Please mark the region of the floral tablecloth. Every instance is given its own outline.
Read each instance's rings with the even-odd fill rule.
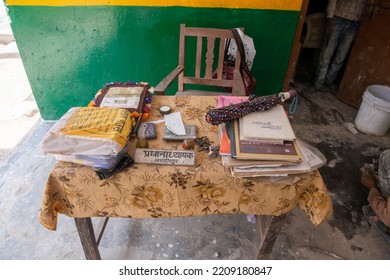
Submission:
[[[196,216],[215,214],[233,214],[280,215],[288,212],[299,205],[308,216],[314,225],[318,225],[332,214],[332,203],[320,173],[316,171],[292,184],[266,182],[260,178],[251,178],[245,179],[232,177],[230,171],[223,166],[220,157],[212,158],[208,155],[208,151],[198,151],[196,146],[196,160],[194,166],[180,166],[145,164],[135,164],[105,180],[100,180],[91,167],[59,161],[54,166],[47,180],[39,213],[39,222],[48,229],[56,230],[58,213],[72,217],[107,217],[148,218]],[[151,111],[148,122],[163,119],[159,112],[161,106],[168,105],[175,111],[180,111],[185,124],[196,124],[198,137],[207,136],[214,144],[218,145],[218,128],[205,122],[205,115],[209,108],[213,108],[216,103],[216,97],[194,96],[153,96]],[[162,141],[164,123],[156,123],[158,139],[149,141],[150,148],[160,149],[183,150],[181,142]],[[131,155],[135,148],[135,138],[131,145]]]

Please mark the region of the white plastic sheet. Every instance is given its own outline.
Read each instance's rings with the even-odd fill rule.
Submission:
[[[245,34],[244,33],[241,29],[237,29],[241,37],[241,39],[243,43],[245,51],[246,62],[249,69],[250,70],[251,70],[256,53],[256,50],[254,45],[253,38],[250,37]],[[237,44],[233,38],[230,43],[228,51],[234,57],[236,57],[237,48]]]

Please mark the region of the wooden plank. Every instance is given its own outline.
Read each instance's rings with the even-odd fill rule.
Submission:
[[[232,87],[233,85],[233,80],[220,80],[212,79],[200,78],[184,77],[184,83],[191,84],[207,85],[211,86],[224,87]]]
[[[177,96],[214,96],[227,95],[231,95],[231,93],[229,92],[219,92],[213,91],[197,90],[193,90],[189,89],[184,92],[178,92],[174,95]]]
[[[188,36],[194,36],[213,37],[233,38],[235,38],[230,30],[231,29],[226,29],[206,28],[198,28],[186,27],[185,30],[185,35]]]
[[[214,51],[215,41],[215,37],[208,37],[207,40],[207,48],[206,59],[205,64],[206,62],[205,77],[207,79],[212,79],[212,74],[213,68],[212,70],[214,59]]]
[[[299,51],[300,39],[303,27],[306,14],[309,2],[309,0],[303,0],[302,3],[300,15],[299,20],[296,31],[295,36],[293,43],[291,52],[287,69],[284,81],[282,90],[284,91],[288,91],[289,89],[289,84],[294,74],[297,62]]]
[[[179,51],[179,61],[178,65],[182,67],[184,69],[183,70],[180,74],[179,72],[178,81],[178,89],[179,91],[183,91],[184,89],[184,84],[183,79],[184,75],[185,59],[185,49],[186,45],[185,36],[186,25],[185,24],[181,24],[180,27],[180,32]]]
[[[219,47],[219,55],[217,65],[218,65],[217,74],[217,79],[220,80],[222,79],[223,67],[224,62],[225,48],[226,40],[225,40],[221,38],[220,40]]]
[[[74,218],[77,230],[79,234],[80,239],[86,259],[89,260],[100,260],[101,258],[97,243],[95,237],[93,226],[91,219],[92,218]]]
[[[361,20],[359,29],[356,34],[355,40],[351,49],[344,73],[340,72],[342,78],[337,93],[337,98],[342,101],[358,109],[360,107],[364,93],[368,86],[377,84],[390,86],[389,64],[390,50],[390,32],[386,31],[390,25],[390,9],[383,6],[384,5],[390,6],[390,0],[386,1],[376,1],[373,3],[375,6],[368,4]]]
[[[266,223],[266,226],[263,231],[263,236],[260,237],[261,239],[260,249],[258,254],[257,259],[269,259],[269,257],[271,253],[277,237],[284,223],[287,214],[283,214],[279,216],[271,216],[270,221]],[[263,218],[257,217],[257,218],[258,221]]]
[[[196,78],[200,78],[200,73],[202,61],[202,44],[203,38],[199,36],[197,39],[196,57],[195,70],[195,76]]]
[[[178,66],[170,73],[155,87],[154,92],[157,94],[164,95],[167,89],[177,77],[180,73],[182,73],[184,69],[183,68],[182,66]]]

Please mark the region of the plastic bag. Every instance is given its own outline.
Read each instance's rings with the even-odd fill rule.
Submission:
[[[244,46],[246,62],[245,63],[248,67],[249,70],[251,70],[256,53],[256,51],[254,43],[252,38],[243,33],[241,29],[238,28],[237,30],[240,36]],[[237,51],[238,48],[236,43],[235,40],[231,40],[228,51],[235,59]]]
[[[45,135],[41,143],[42,151],[46,154],[50,154],[70,156],[114,156],[118,154],[125,148],[130,134],[135,123],[134,117],[125,109],[86,107],[76,107],[70,109]]]

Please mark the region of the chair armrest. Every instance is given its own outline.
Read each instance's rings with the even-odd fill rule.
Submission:
[[[164,95],[167,89],[178,76],[179,74],[183,72],[184,68],[182,66],[178,66],[170,73],[162,80],[161,80],[159,84],[155,87],[154,92],[155,93],[159,95]]]
[[[240,70],[236,69],[233,72],[233,81],[234,83],[232,95],[235,96],[244,96],[246,95],[245,88],[242,76]]]

